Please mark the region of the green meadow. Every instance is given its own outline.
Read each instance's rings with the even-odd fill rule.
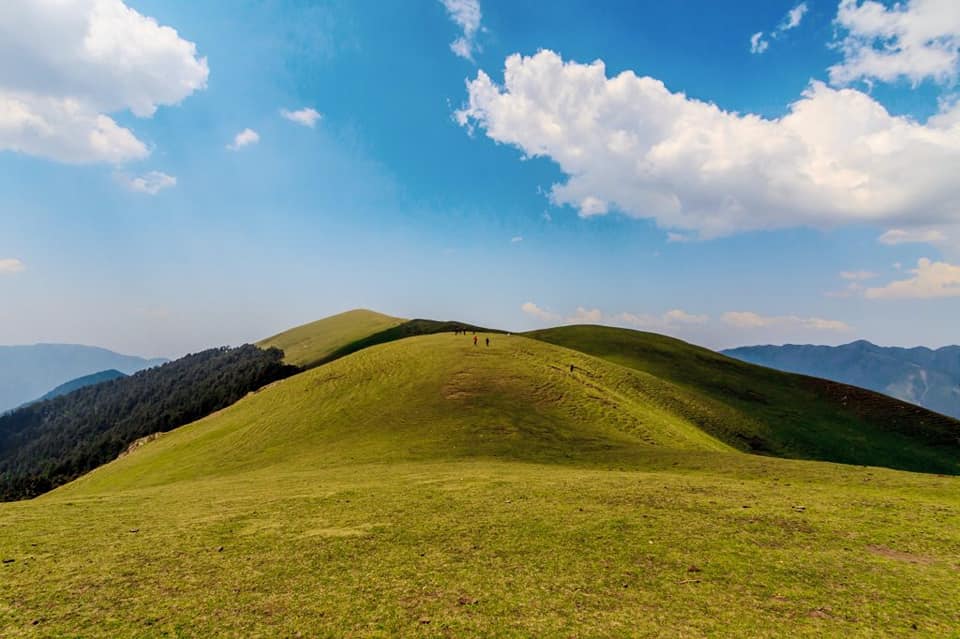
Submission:
[[[0,630],[3,637],[397,637],[685,637],[960,636],[960,480],[957,476],[958,423],[873,394],[743,364],[657,335],[576,326],[524,336],[481,333],[478,347],[469,335],[420,335],[371,346],[259,390],[216,414],[159,437],[84,477],[32,501],[0,504]],[[356,341],[404,322],[361,312],[271,338],[295,362],[307,366]]]

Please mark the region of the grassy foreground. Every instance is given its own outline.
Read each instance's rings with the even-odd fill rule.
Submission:
[[[268,471],[97,495],[54,495],[0,507],[0,557],[16,561],[0,566],[0,636],[229,636],[238,637],[551,636],[952,637],[960,626],[960,508],[957,479],[726,454],[676,453],[651,457],[648,470],[605,470],[490,460],[351,465],[289,473]]]
[[[676,394],[681,387],[656,376],[535,340],[491,334],[492,346],[473,347],[468,336],[432,335],[376,346],[267,387],[215,415],[165,435],[133,453],[39,499],[0,506],[0,636],[232,636],[236,637],[551,636],[952,637],[960,626],[960,478],[746,455],[701,428],[700,400]]]

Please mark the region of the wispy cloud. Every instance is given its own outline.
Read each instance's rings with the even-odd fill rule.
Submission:
[[[826,291],[825,296],[831,298],[847,298],[864,296],[867,289],[863,283],[868,280],[877,278],[879,275],[875,272],[864,270],[858,270],[854,271],[844,271],[839,273],[839,277],[847,282],[846,286],[840,290]]]
[[[660,315],[636,314],[624,312],[612,316],[611,320],[615,323],[648,330],[665,331],[685,326],[703,325],[709,323],[709,316],[692,314],[680,309],[672,309]]]
[[[259,142],[260,138],[259,134],[255,131],[249,128],[246,128],[235,135],[232,143],[227,145],[226,148],[233,151],[236,151],[242,148]]]
[[[566,321],[570,323],[577,323],[598,324],[602,322],[604,318],[604,316],[601,310],[596,308],[592,309],[588,309],[584,307],[577,307],[576,311],[573,314],[566,318]]]
[[[942,231],[934,229],[917,229],[913,230],[897,229],[892,229],[885,232],[877,238],[879,242],[886,245],[896,245],[910,243],[929,243],[933,244],[946,242],[948,238]]]
[[[518,243],[522,242],[524,238],[521,236],[515,236],[511,238],[510,242],[515,244]]]
[[[474,60],[474,53],[481,49],[475,39],[481,28],[482,14],[478,0],[440,0],[446,9],[450,18],[462,31],[462,35],[450,44],[450,48],[457,55],[470,61]]]
[[[321,113],[312,108],[308,107],[293,111],[285,109],[280,109],[281,116],[290,121],[310,128],[314,128],[316,124],[322,117]]]
[[[26,266],[20,259],[14,258],[2,258],[0,261],[0,275],[13,274],[26,270]]]
[[[139,176],[130,176],[119,172],[116,177],[127,188],[132,191],[154,195],[165,189],[174,187],[177,183],[177,178],[160,171],[151,171]]]
[[[609,314],[598,308],[577,307],[574,312],[564,317],[558,313],[542,309],[532,302],[528,302],[521,307],[524,312],[541,320],[555,322],[562,320],[566,323],[575,324],[602,324],[618,326],[624,326],[649,330],[666,331],[686,326],[705,325],[709,320],[709,316],[689,313],[681,309],[672,309],[660,315],[624,312]]]
[[[560,317],[559,315],[550,311],[541,308],[533,302],[527,302],[521,305],[522,312],[523,312],[545,322],[559,321]]]
[[[799,26],[803,18],[808,11],[808,7],[806,2],[802,2],[790,10],[776,30],[781,32],[793,29]]]
[[[873,272],[864,270],[859,270],[855,271],[844,271],[839,274],[842,279],[850,281],[861,281],[876,278],[877,274]]]
[[[750,51],[754,54],[763,54],[769,47],[769,41],[764,39],[764,32],[760,31],[753,34],[750,38]]]
[[[820,331],[848,331],[852,328],[843,321],[825,319],[817,317],[779,316],[766,316],[747,311],[726,312],[720,317],[724,323],[737,328],[749,329],[772,328],[795,329],[810,329]]]
[[[750,38],[750,51],[754,54],[762,54],[769,48],[771,40],[779,38],[782,34],[799,26],[808,11],[808,7],[806,2],[801,2],[789,11],[777,26],[771,32],[767,33],[762,31],[754,33]]]

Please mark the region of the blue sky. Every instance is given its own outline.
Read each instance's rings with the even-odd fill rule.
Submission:
[[[794,1],[637,3],[448,1],[398,2],[236,2],[79,0],[59,14],[43,2],[11,1],[0,20],[0,129],[0,343],[81,342],[139,354],[172,356],[214,345],[255,340],[287,327],[358,306],[401,316],[459,319],[516,330],[574,321],[600,322],[668,333],[715,348],[762,342],[840,343],[860,338],[900,345],[955,343],[960,299],[960,172],[960,109],[955,106],[960,17],[949,1],[891,3],[822,0]]]

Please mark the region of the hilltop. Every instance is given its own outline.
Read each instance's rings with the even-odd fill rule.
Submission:
[[[285,352],[285,362],[303,368],[312,368],[335,360],[368,347],[414,336],[463,331],[502,333],[498,331],[462,322],[420,319],[407,320],[388,316],[365,309],[354,309],[291,329],[257,343],[261,348],[277,348]]]
[[[908,348],[879,346],[863,340],[839,346],[794,345],[772,346],[748,346],[722,351],[726,355],[748,362],[780,370],[829,379],[873,390],[960,419],[960,346],[948,346],[937,349],[921,347]]]
[[[257,345],[264,348],[274,347],[284,352],[286,362],[304,368],[310,368],[322,363],[339,349],[358,340],[402,324],[405,320],[385,315],[365,309],[355,309],[293,328],[260,341]]]
[[[889,463],[957,473],[954,421],[873,393],[752,366],[663,336],[595,327],[568,327],[521,336],[482,332],[475,347],[470,336],[445,332],[386,340],[403,323],[367,328],[336,337],[304,333],[329,356],[348,346],[369,345],[262,388],[214,414],[164,434],[106,465],[31,502],[0,504],[0,559],[0,623],[1,634],[163,635],[448,636],[700,636],[720,633],[774,637],[948,635],[960,622],[960,496],[958,478],[776,457],[860,455],[860,463]]]

